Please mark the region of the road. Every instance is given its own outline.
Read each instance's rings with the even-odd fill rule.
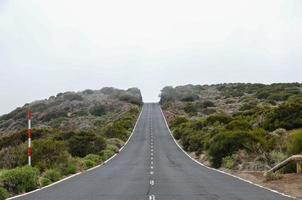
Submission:
[[[33,200],[156,200],[263,200],[289,200],[290,198],[277,194],[245,182],[235,178],[201,166],[196,163],[183,153],[175,143],[170,135],[165,123],[162,113],[158,104],[145,104],[143,110],[133,134],[129,142],[121,152],[114,158],[104,165],[100,167],[72,178],[53,186],[25,196],[16,199]]]

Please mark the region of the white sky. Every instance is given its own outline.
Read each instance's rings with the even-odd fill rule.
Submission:
[[[89,88],[98,89],[108,85],[119,88],[138,87],[142,90],[144,101],[158,101],[158,95],[161,88],[168,85],[193,84],[204,84],[228,82],[260,82],[264,83],[281,82],[302,82],[302,0],[296,0],[151,0],[87,0],[83,1],[69,0],[0,0],[0,68],[1,72],[0,93],[0,114],[6,113],[17,107],[34,100],[46,98],[59,92],[68,91],[77,91]]]

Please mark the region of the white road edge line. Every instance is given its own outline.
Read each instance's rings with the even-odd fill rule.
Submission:
[[[116,156],[118,155],[117,153],[115,154],[101,164],[100,164],[96,166],[75,174],[73,174],[62,179],[49,185],[45,186],[29,192],[18,195],[8,198],[6,199],[9,200],[14,199],[31,194],[39,191],[50,187],[60,183],[64,181],[79,175],[84,173],[87,172],[91,171],[102,166],[107,163]],[[128,139],[125,143],[119,150],[120,153],[126,145],[128,143],[132,136],[137,126],[138,122],[140,118],[144,108],[142,107],[141,111],[138,117],[134,127],[133,128],[132,132]]]
[[[258,184],[251,181],[247,180],[235,175],[222,171],[218,169],[217,169],[207,166],[193,158],[185,151],[182,148],[175,139],[169,127],[164,114],[161,108],[160,106],[160,109],[165,122],[167,128],[170,134],[170,135],[174,141],[177,146],[181,149],[183,153],[188,156],[191,160],[205,168],[219,172],[223,174],[224,174],[228,175],[245,182],[261,188],[283,196],[299,200],[299,198],[289,195],[286,194],[269,188]]]

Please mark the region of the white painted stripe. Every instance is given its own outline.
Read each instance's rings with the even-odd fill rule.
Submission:
[[[155,195],[149,195],[149,200],[155,200]]]
[[[154,185],[154,180],[150,180],[150,185]]]
[[[153,165],[153,163],[155,162],[151,161],[151,165]]]
[[[191,157],[186,151],[184,151],[175,139],[169,127],[165,117],[161,108],[160,106],[160,109],[165,122],[167,128],[171,136],[175,143],[182,151],[186,155],[193,161],[201,166],[211,170],[216,171],[220,173],[228,175],[240,180],[248,183],[261,188],[278,194],[283,196],[295,199],[299,199],[298,198],[290,195],[288,195],[284,193],[271,189],[255,183],[253,182],[234,175],[217,169],[209,167]]]
[[[31,138],[28,138],[28,147],[31,147],[32,145],[32,143]]]
[[[149,167],[152,169],[154,169],[154,167],[152,166]]]
[[[150,174],[153,175],[155,173],[152,171],[150,171]]]
[[[31,120],[29,118],[28,123],[28,129],[31,129]]]

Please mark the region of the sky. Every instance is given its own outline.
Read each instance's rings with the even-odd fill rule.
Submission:
[[[278,82],[302,82],[302,0],[151,0],[84,0],[0,0],[0,95],[0,114],[4,114],[28,102],[49,97],[63,91],[78,91],[86,89],[99,89],[106,86],[111,86],[123,89],[134,87],[140,88],[145,102],[156,102],[161,89],[165,86],[172,86],[188,84],[206,84],[236,82],[269,83]]]

